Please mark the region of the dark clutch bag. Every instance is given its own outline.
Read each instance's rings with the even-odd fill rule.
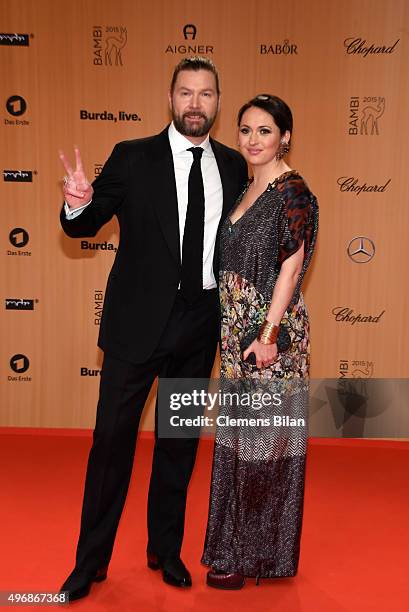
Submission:
[[[277,349],[279,353],[284,353],[290,348],[291,344],[291,338],[289,333],[286,327],[283,323],[280,323],[279,328],[279,332],[277,338]],[[242,353],[246,350],[251,343],[257,338],[259,331],[259,325],[250,328],[246,335],[242,339],[240,343],[240,348]],[[250,354],[246,360],[246,362],[252,365],[256,365],[256,359],[254,353],[250,353]]]

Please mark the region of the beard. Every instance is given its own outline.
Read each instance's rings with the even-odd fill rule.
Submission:
[[[197,137],[206,136],[215,122],[217,112],[213,115],[209,117],[202,112],[188,111],[179,116],[172,108],[172,116],[174,124],[178,132],[185,136]],[[203,121],[194,125],[190,125],[187,118],[190,116],[200,117]]]

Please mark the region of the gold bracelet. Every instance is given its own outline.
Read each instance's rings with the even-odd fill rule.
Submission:
[[[258,336],[257,338],[260,343],[268,345],[268,344],[272,344],[276,343],[279,330],[279,326],[266,320],[265,320],[261,326],[259,330]]]

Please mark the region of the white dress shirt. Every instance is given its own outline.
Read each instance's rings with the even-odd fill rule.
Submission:
[[[168,131],[170,145],[172,151],[175,175],[178,205],[180,244],[180,251],[181,255],[188,200],[188,179],[191,166],[193,162],[193,154],[187,150],[193,146],[200,146],[204,149],[201,161],[201,165],[204,188],[205,202],[205,216],[203,262],[203,289],[216,288],[216,283],[213,271],[213,261],[216,237],[218,227],[222,212],[223,200],[222,184],[216,160],[208,136],[198,145],[194,145],[184,136],[178,132],[172,122]],[[71,211],[65,203],[65,213],[68,220],[76,218],[90,203]]]

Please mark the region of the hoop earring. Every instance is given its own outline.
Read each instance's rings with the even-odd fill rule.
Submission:
[[[276,160],[279,161],[289,152],[290,148],[290,144],[284,140],[282,140],[278,149],[275,156]]]

